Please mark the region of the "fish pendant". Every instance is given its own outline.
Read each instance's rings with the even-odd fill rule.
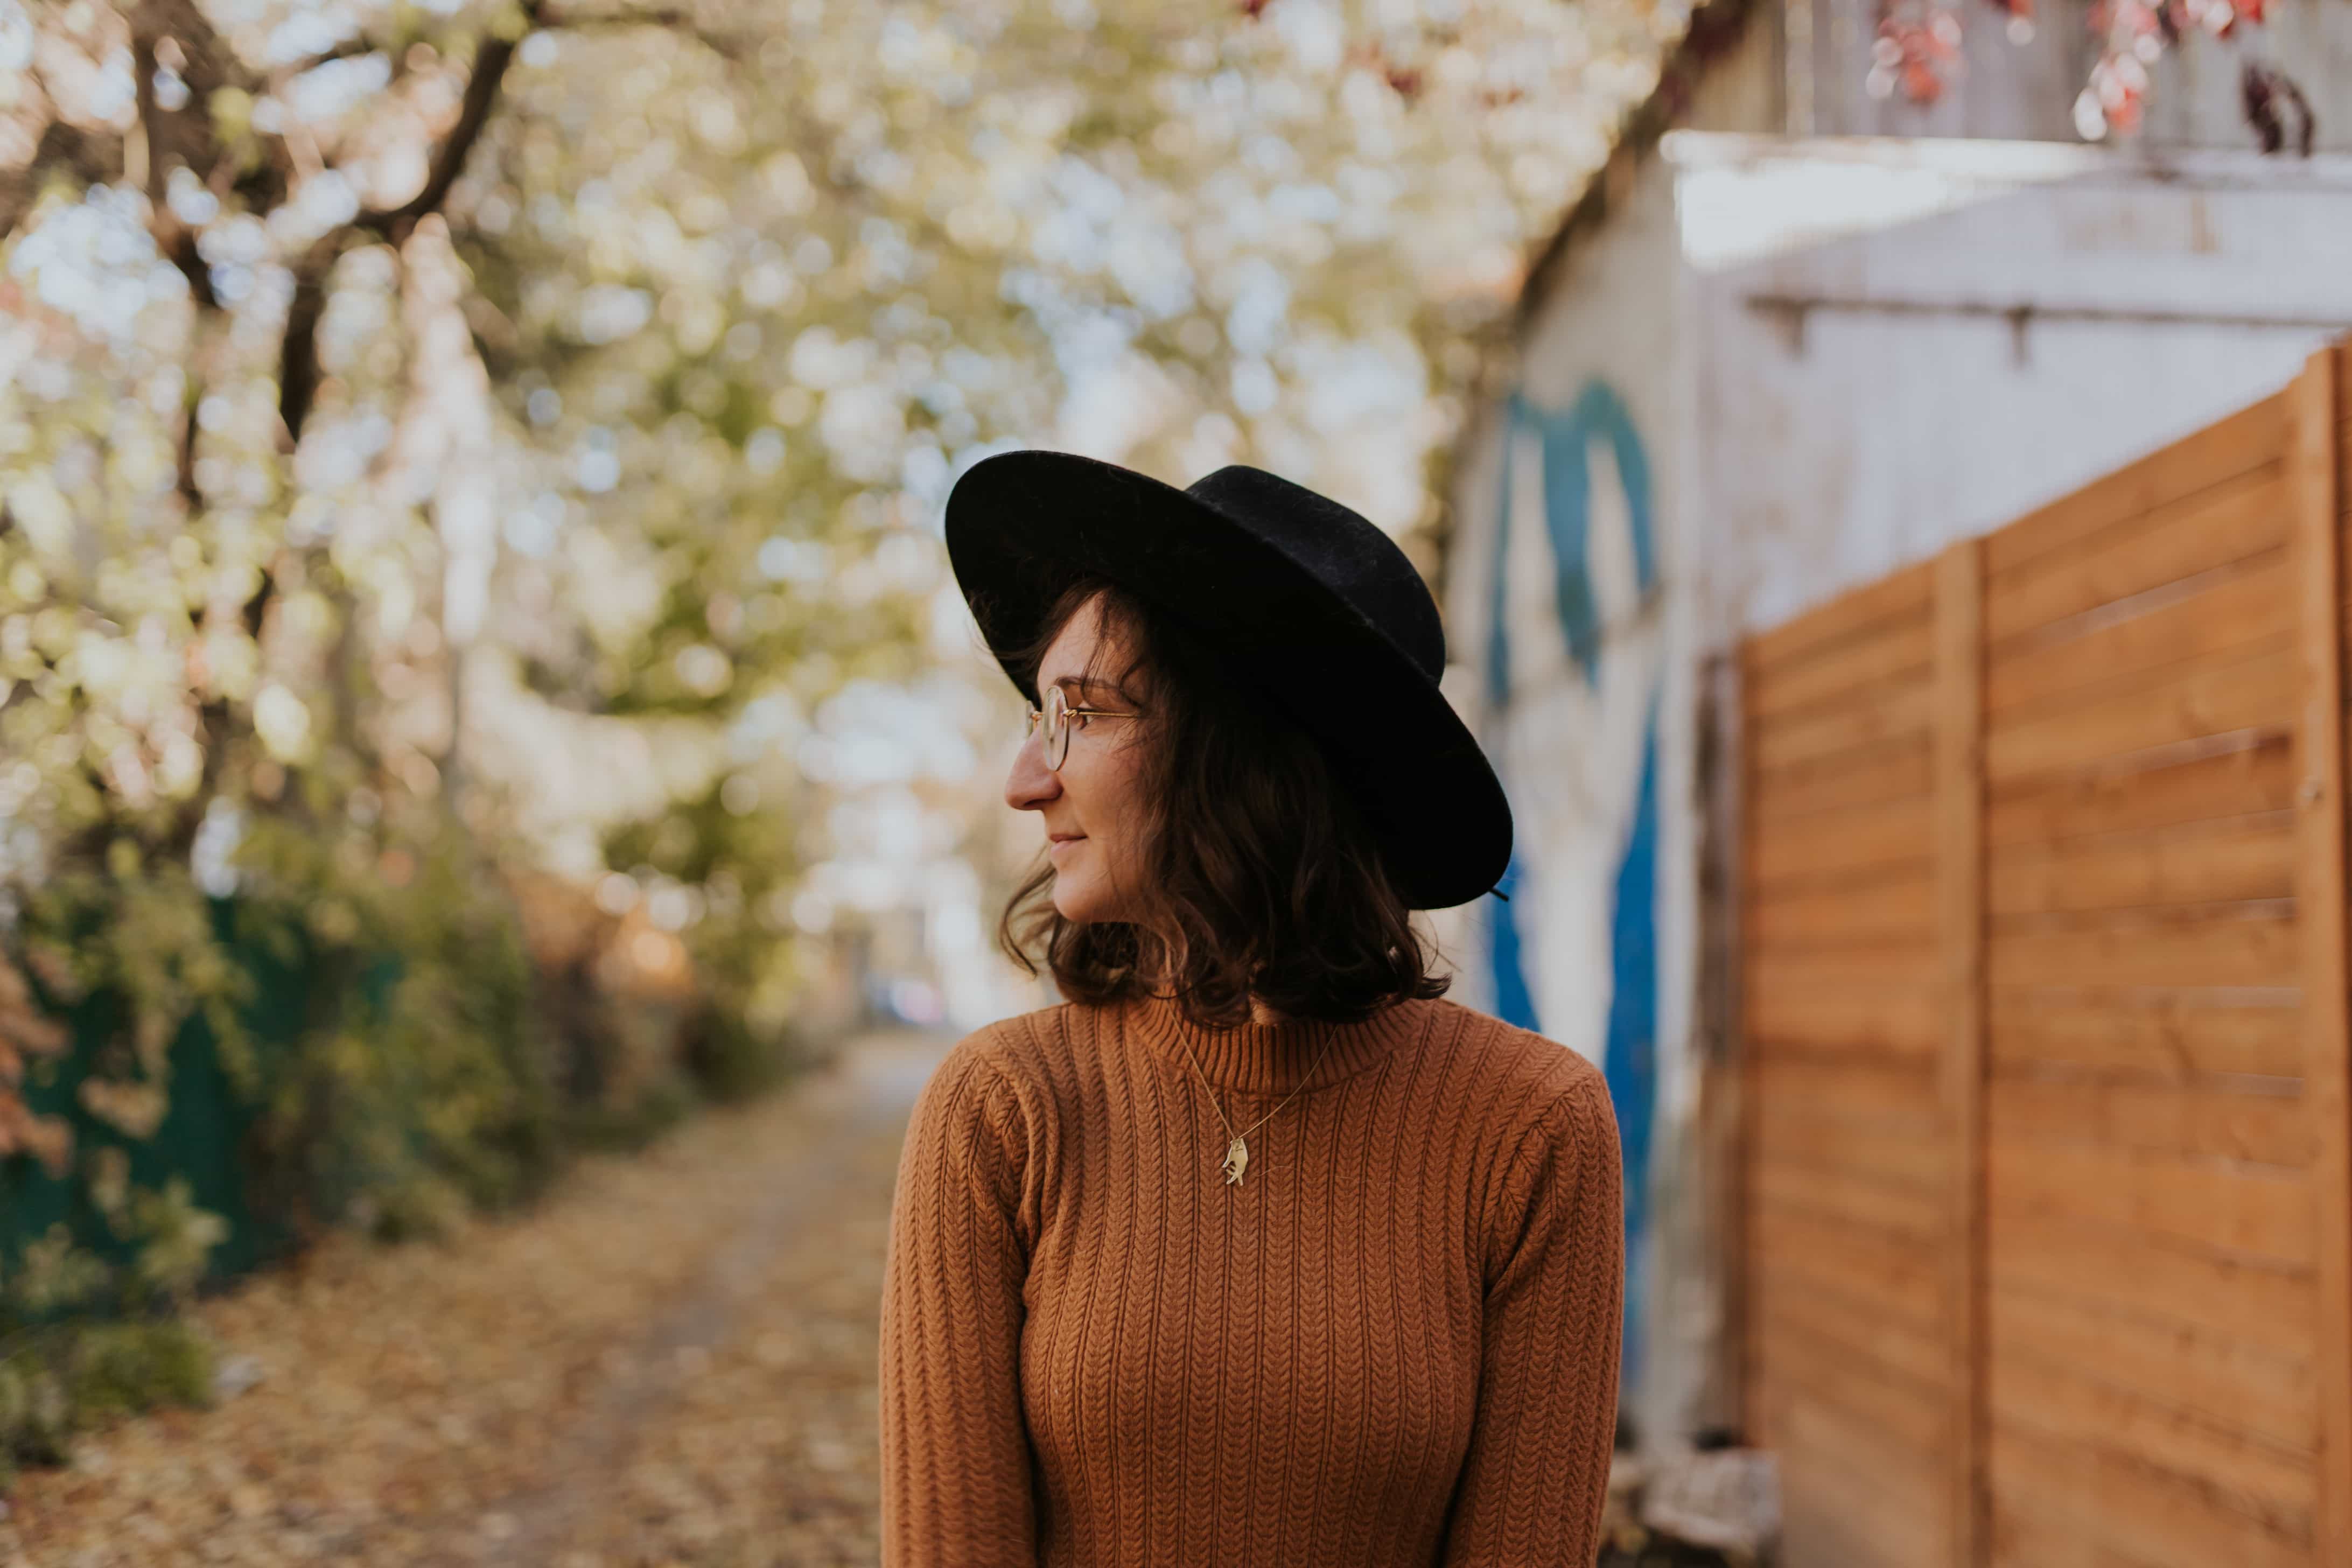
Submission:
[[[1229,1146],[1223,1165],[1226,1177],[1226,1184],[1242,1184],[1249,1155],[1244,1137],[1235,1136]]]

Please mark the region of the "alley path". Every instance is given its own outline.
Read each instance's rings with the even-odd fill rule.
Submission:
[[[0,1563],[9,1568],[109,1568],[174,1563],[520,1564],[521,1568],[751,1567],[867,1563],[876,1560],[876,1321],[889,1195],[908,1109],[950,1039],[904,1034],[860,1039],[833,1069],[759,1105],[706,1115],[640,1156],[589,1161],[531,1215],[471,1226],[446,1243],[382,1248],[338,1240],[293,1272],[257,1280],[199,1310],[227,1358],[256,1357],[260,1383],[210,1412],[167,1412],[84,1441],[75,1468],[24,1477],[0,1525]]]

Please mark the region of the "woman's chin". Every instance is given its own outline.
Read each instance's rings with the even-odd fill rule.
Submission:
[[[1092,886],[1090,879],[1064,872],[1057,874],[1052,896],[1053,905],[1063,919],[1074,923],[1095,923],[1109,917],[1098,889]]]
[[[1094,917],[1088,912],[1090,901],[1080,892],[1068,887],[1066,879],[1057,879],[1052,900],[1055,910],[1064,920],[1076,923],[1090,922]]]

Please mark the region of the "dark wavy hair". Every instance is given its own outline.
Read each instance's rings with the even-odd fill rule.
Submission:
[[[1109,683],[1139,715],[1118,742],[1146,746],[1142,913],[1134,922],[1071,922],[1052,906],[1053,867],[1042,864],[1012,896],[999,923],[999,943],[1032,976],[1044,962],[1064,997],[1094,1005],[1171,994],[1195,1025],[1221,1027],[1250,1021],[1252,997],[1281,1017],[1355,1022],[1398,1000],[1442,996],[1451,981],[1431,973],[1431,958],[1363,816],[1309,734],[1235,681],[1208,642],[1125,586],[1081,574],[1064,584],[1034,642],[1012,653],[1015,669],[1033,694],[1042,658],[1062,629],[1092,601],[1102,634],[1088,678]],[[1127,658],[1116,673],[1102,667],[1123,641]]]

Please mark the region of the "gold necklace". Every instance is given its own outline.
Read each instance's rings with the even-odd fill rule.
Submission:
[[[1189,1040],[1181,1037],[1188,1060],[1208,1096],[1220,1121],[1231,1137],[1222,1166],[1227,1184],[1242,1184],[1249,1156],[1245,1140],[1247,1131],[1255,1131],[1282,1110],[1306,1088],[1338,1037],[1336,1027],[1300,1084],[1278,1104],[1244,1132],[1235,1132],[1192,1051]]]

